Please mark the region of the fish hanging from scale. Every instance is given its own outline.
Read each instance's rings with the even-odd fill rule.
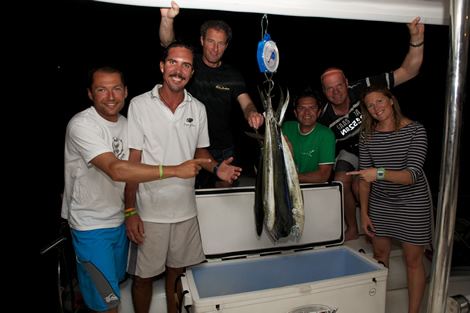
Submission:
[[[254,208],[257,234],[261,235],[264,224],[270,237],[276,242],[281,238],[292,236],[301,237],[304,225],[304,211],[303,200],[296,168],[291,151],[282,131],[281,127],[286,110],[289,103],[289,91],[285,99],[281,88],[280,102],[276,111],[273,111],[271,91],[260,91],[261,97],[265,111],[265,131],[264,136],[257,136],[260,142],[261,150],[256,180]]]
[[[266,76],[268,84],[267,91],[259,91],[265,112],[265,132],[264,137],[258,136],[261,148],[255,188],[255,200],[254,207],[257,235],[261,236],[264,224],[270,237],[276,242],[282,238],[291,236],[300,237],[304,226],[304,211],[303,200],[296,168],[291,151],[282,131],[281,127],[286,110],[289,103],[289,90],[285,99],[282,89],[280,89],[280,101],[275,112],[272,103],[272,94],[273,84],[272,77],[279,65],[279,51],[276,44],[271,38],[267,31],[268,20],[266,13],[262,19],[262,25],[266,24],[266,29],[263,33],[264,26],[262,26],[262,37],[258,45],[257,58],[260,71]]]

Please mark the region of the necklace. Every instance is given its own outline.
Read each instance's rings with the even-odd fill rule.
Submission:
[[[176,107],[173,109],[170,105],[163,97],[160,90],[159,89],[159,94],[160,98],[164,104],[166,106],[170,109],[172,113],[175,113],[176,109]]]

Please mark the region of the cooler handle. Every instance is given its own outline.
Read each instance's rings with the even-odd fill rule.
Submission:
[[[192,297],[190,292],[189,290],[189,286],[187,278],[184,274],[180,278],[182,286],[182,296],[180,308],[180,313],[181,313],[181,308],[183,307],[188,308],[193,305]]]

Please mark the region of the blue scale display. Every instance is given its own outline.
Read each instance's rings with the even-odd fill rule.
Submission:
[[[278,67],[279,63],[279,52],[276,44],[272,39],[271,41],[271,36],[267,33],[265,33],[262,41],[260,41],[258,45],[257,56],[258,63],[261,73],[275,73]]]

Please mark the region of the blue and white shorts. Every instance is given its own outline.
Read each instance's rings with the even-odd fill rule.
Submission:
[[[72,239],[77,261],[77,267],[79,283],[81,292],[86,305],[91,309],[97,311],[105,311],[117,307],[120,303],[120,294],[119,283],[125,279],[126,273],[128,250],[128,240],[125,229],[125,224],[115,228],[101,229],[86,231],[82,231],[72,230]]]

